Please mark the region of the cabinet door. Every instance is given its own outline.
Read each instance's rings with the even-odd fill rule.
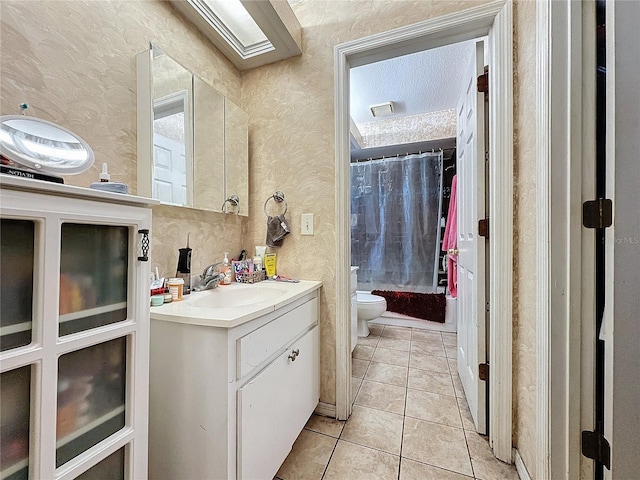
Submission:
[[[35,242],[36,225],[35,221],[3,218],[1,222],[0,229],[0,301],[0,352],[31,344],[32,339],[32,332],[34,284]]]
[[[256,377],[238,391],[238,478],[243,479],[273,478],[319,401],[319,347],[318,326],[315,327],[295,342],[279,357]],[[298,350],[297,356],[291,353]]]
[[[58,363],[58,378],[56,430],[56,467],[60,466],[123,428],[125,423],[126,349],[126,338],[122,337],[60,356]]]
[[[229,198],[233,195],[237,195],[240,201],[237,208],[237,213],[242,216],[248,216],[248,135],[248,114],[241,109],[227,98],[225,98],[225,126],[224,130],[225,158],[225,199]]]
[[[0,376],[0,478],[16,480],[29,478],[29,449],[30,439],[29,435],[30,427],[31,401],[30,403],[31,365],[4,372]]]
[[[126,320],[127,316],[127,309],[129,254],[129,228],[120,226],[62,223],[61,230],[59,312],[59,335],[63,336],[101,326]]]
[[[78,480],[125,480],[125,449],[121,448],[76,478]]]

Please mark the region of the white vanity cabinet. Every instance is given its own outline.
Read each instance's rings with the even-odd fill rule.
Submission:
[[[319,319],[318,282],[314,282],[314,288],[288,303],[274,307],[271,312],[232,327],[207,325],[205,320],[170,321],[158,319],[151,313],[150,423],[150,476],[151,480],[185,478],[212,479],[272,479],[319,402]]]
[[[19,178],[1,176],[0,181],[1,244],[0,309],[0,479],[139,479],[147,476],[149,295],[148,291],[149,263],[139,259],[139,231],[151,229],[151,212],[147,199]]]

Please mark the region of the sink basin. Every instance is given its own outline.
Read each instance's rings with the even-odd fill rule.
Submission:
[[[274,301],[285,294],[287,290],[273,286],[254,285],[232,284],[233,285],[221,286],[214,289],[203,292],[190,295],[190,297],[187,301],[191,306],[199,308],[227,308],[242,307]]]

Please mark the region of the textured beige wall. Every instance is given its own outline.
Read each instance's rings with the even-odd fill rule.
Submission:
[[[135,55],[153,41],[188,68],[195,71],[249,113],[250,134],[250,219],[169,207],[154,207],[153,264],[169,273],[176,267],[176,249],[184,244],[186,233],[191,231],[195,270],[221,257],[223,251],[264,244],[265,218],[262,212],[264,200],[277,189],[286,194],[292,231],[278,251],[279,272],[295,277],[322,280],[321,307],[322,402],[335,403],[335,286],[333,50],[334,45],[475,5],[480,1],[302,0],[293,6],[303,28],[303,55],[241,74],[176,14],[167,2],[142,1],[102,2],[4,1],[0,2],[0,113],[16,113],[20,101],[32,104],[32,114],[68,127],[89,142],[96,152],[96,166],[84,174],[66,178],[68,183],[85,186],[96,180],[101,162],[109,162],[113,180],[127,182],[135,194],[136,172],[136,79]],[[531,474],[535,458],[535,293],[533,256],[535,208],[534,82],[535,4],[526,0],[515,5],[515,141],[515,193],[514,384],[515,423],[514,440]],[[315,236],[300,236],[300,213],[315,213]]]
[[[292,6],[303,28],[303,55],[243,73],[243,102],[250,116],[251,209],[261,211],[264,200],[276,190],[283,191],[289,203],[288,217],[291,221],[292,232],[278,252],[281,272],[287,275],[323,281],[321,335],[321,401],[335,403],[335,233],[334,106],[333,48],[338,44],[472,6],[480,2],[370,0],[366,1],[302,0]],[[264,219],[250,222],[246,245],[264,242]],[[300,236],[300,213],[315,213],[315,236]]]
[[[446,138],[455,138],[457,134],[456,129],[456,109],[451,109],[423,114],[406,116],[395,119],[389,119],[359,124],[358,129],[363,138],[361,148],[368,148],[434,140]]]
[[[88,172],[64,178],[67,184],[86,186],[96,181],[103,162],[108,162],[112,180],[128,183],[132,193],[136,193],[136,54],[147,49],[151,40],[189,69],[195,72],[237,103],[241,101],[241,76],[232,64],[174,11],[168,2],[142,1],[4,1],[0,1],[0,67],[0,113],[15,114],[21,101],[30,104],[29,114],[55,122],[75,132],[90,144],[96,154],[96,163]],[[187,232],[191,232],[191,246],[193,250],[193,271],[197,272],[212,260],[221,260],[225,249],[237,255],[241,247],[242,222],[222,215],[181,208],[156,207],[153,215],[154,229],[152,235],[152,267],[158,266],[163,273],[174,275],[177,262],[177,249],[185,245]]]
[[[304,278],[315,278],[324,281],[322,300],[322,402],[335,403],[335,302],[334,151],[333,47],[338,44],[475,5],[480,2],[368,0],[364,1],[302,0],[293,6],[303,28],[303,56],[243,73],[243,100],[250,116],[251,208],[261,209],[265,198],[276,190],[282,190],[288,198],[292,233],[279,250],[279,265],[283,273]],[[529,227],[535,224],[534,84],[531,80],[535,67],[535,2],[526,1],[515,7],[516,72],[522,80],[516,80],[516,101],[522,104],[516,109],[515,198],[517,209],[514,237],[515,242],[514,331],[514,403],[516,407],[514,443],[520,450],[529,471],[533,473],[535,457],[535,285],[533,256],[525,254],[535,248],[534,231]],[[316,236],[304,237],[299,234],[299,215],[314,212]],[[246,244],[263,242],[264,222],[250,222]]]
[[[535,479],[536,442],[536,291],[536,233],[535,228],[537,211],[536,207],[536,160],[535,81],[536,70],[535,63],[535,1],[520,1],[514,5],[514,60],[514,148],[515,152],[514,181],[515,196],[514,201],[514,321],[513,330],[514,342],[513,357],[514,379],[513,383],[514,421],[513,440],[532,478]]]

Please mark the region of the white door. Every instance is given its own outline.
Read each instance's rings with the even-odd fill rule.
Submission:
[[[604,321],[600,337],[605,343],[605,376],[604,433],[611,446],[611,469],[604,469],[604,479],[621,480],[639,478],[640,446],[638,439],[640,428],[640,416],[637,409],[640,404],[640,364],[638,350],[640,343],[640,191],[640,162],[638,156],[638,126],[640,122],[640,94],[638,90],[638,79],[640,75],[640,52],[638,48],[637,29],[640,22],[640,2],[606,2],[606,41],[607,45],[606,74],[607,93],[606,98],[606,197],[613,201],[613,226],[605,230],[605,304]]]
[[[155,132],[153,138],[154,143],[152,196],[160,201],[179,205],[186,205],[187,198],[185,149],[185,145],[175,141]]]
[[[474,54],[467,71],[465,87],[460,96],[457,113],[457,165],[458,245],[457,279],[458,299],[458,371],[477,431],[486,434],[486,382],[478,379],[479,364],[486,362],[485,331],[485,241],[483,237],[478,238],[478,220],[485,218],[485,169],[484,94],[477,91],[477,77],[484,73],[484,42],[477,42]]]

